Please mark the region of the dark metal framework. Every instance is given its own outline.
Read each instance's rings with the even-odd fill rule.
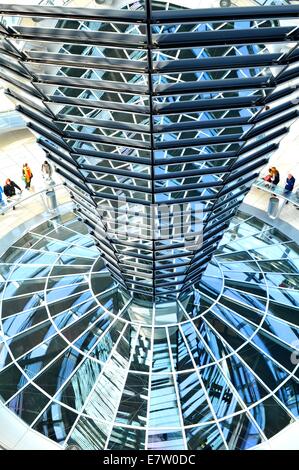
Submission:
[[[232,218],[252,183],[298,115],[297,87],[299,51],[299,6],[260,7],[194,10],[183,9],[161,10],[149,1],[143,10],[116,10],[0,5],[0,13],[5,20],[1,24],[0,73],[7,86],[7,93],[17,104],[17,108],[28,121],[28,125],[71,191],[78,210],[96,238],[106,263],[117,281],[136,295],[163,298],[173,297],[188,290],[200,279]],[[203,228],[201,245],[190,247],[186,240],[194,233],[195,220],[193,215],[200,202],[202,208]],[[191,230],[182,239],[176,235],[178,212],[189,218]],[[158,208],[166,205],[169,209],[168,219],[171,230],[166,240],[161,237],[163,227]],[[119,224],[128,230],[126,238],[115,232],[115,215]],[[143,207],[147,217],[141,219],[136,214],[136,205]],[[10,20],[16,17],[21,19],[16,23]]]

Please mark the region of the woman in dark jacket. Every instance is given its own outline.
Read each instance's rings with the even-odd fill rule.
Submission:
[[[4,186],[4,193],[8,200],[8,201],[16,195],[16,189],[18,189],[22,194],[22,191],[20,187],[13,181],[9,179],[7,179]],[[13,210],[15,210],[15,206],[13,206]]]
[[[7,198],[10,198],[16,195],[16,189],[17,189],[21,192],[22,192],[21,188],[13,181],[9,179],[7,179],[4,186],[4,193]]]
[[[277,167],[273,167],[271,168],[272,172],[272,177],[271,181],[275,186],[279,183],[280,179],[280,175],[277,169],[275,168]]]

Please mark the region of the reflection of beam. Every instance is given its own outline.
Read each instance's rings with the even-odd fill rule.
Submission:
[[[0,113],[0,134],[2,134],[16,130],[22,129],[26,127],[26,123],[25,122],[17,111],[10,111],[6,112]]]

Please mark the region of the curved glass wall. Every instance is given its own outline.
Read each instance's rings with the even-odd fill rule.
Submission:
[[[68,213],[34,227],[1,256],[1,351],[0,394],[6,405],[32,428],[54,440],[64,447],[74,443],[81,449],[248,449],[273,436],[299,416],[299,388],[298,353],[299,349],[298,296],[299,289],[298,264],[299,247],[283,233],[253,217],[240,213],[234,218],[221,246],[200,282],[195,284],[192,296],[182,297],[181,301],[152,309],[133,300],[111,277],[84,225]]]

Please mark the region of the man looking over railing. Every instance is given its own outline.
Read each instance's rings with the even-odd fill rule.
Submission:
[[[285,193],[288,193],[292,192],[294,188],[295,182],[296,181],[293,175],[289,173],[287,176],[286,181],[285,187],[284,189]]]
[[[17,188],[20,192],[21,195],[22,191],[20,187],[13,181],[9,179],[7,179],[5,183],[4,189],[4,193],[8,200],[9,201],[12,199],[14,199],[16,195],[16,190]],[[13,210],[15,210],[15,206],[13,206]]]

